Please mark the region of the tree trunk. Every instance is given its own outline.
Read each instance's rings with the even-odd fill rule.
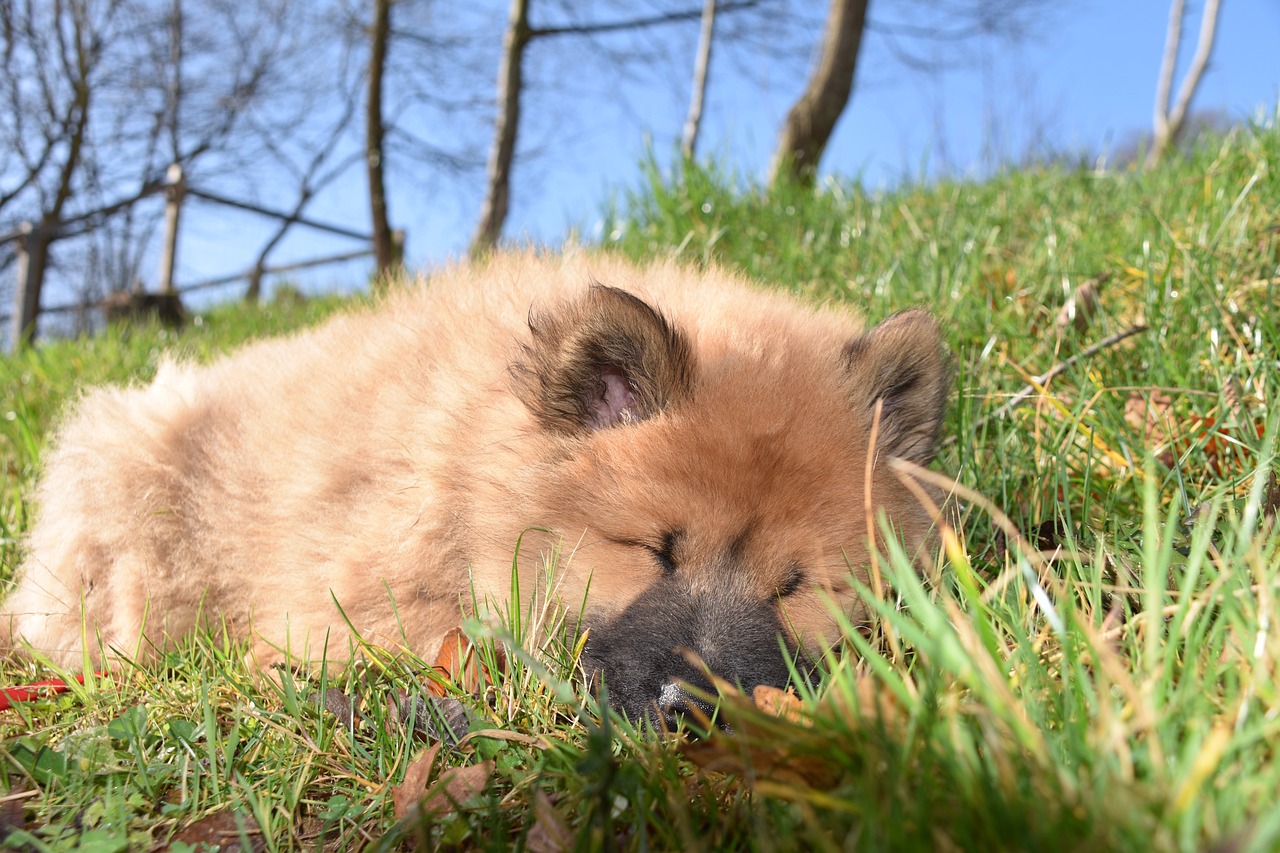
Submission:
[[[1157,164],[1177,142],[1184,129],[1189,106],[1205,70],[1213,48],[1220,5],[1219,0],[1207,0],[1202,14],[1200,34],[1195,55],[1180,88],[1176,102],[1170,107],[1170,101],[1177,57],[1181,43],[1181,27],[1184,10],[1184,0],[1172,0],[1164,54],[1157,85],[1152,147],[1145,160],[1145,167],[1150,168]]]
[[[519,119],[522,84],[522,64],[524,51],[530,39],[528,16],[529,0],[511,0],[508,25],[504,38],[504,51],[499,77],[498,101],[499,105],[493,145],[488,161],[486,194],[477,228],[471,244],[472,256],[482,255],[494,247],[501,233],[509,208],[510,175],[515,150]]]
[[[392,0],[374,0],[374,8],[366,106],[366,156],[373,237],[373,248],[379,278],[383,278],[402,261],[395,256],[394,244],[388,215],[383,166],[384,132],[382,97],[384,76],[390,31],[390,7]]]
[[[681,151],[685,160],[692,160],[695,154],[708,79],[714,29],[717,0],[705,0],[701,23],[700,39],[695,65],[690,106],[682,136]]]
[[[821,156],[850,97],[869,0],[832,0],[818,62],[800,98],[789,112],[770,166],[770,186],[787,179],[807,184],[813,183]]]

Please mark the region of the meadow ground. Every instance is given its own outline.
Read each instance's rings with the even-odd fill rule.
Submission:
[[[684,168],[618,200],[604,247],[639,258],[673,252],[690,263],[720,262],[811,299],[853,301],[873,320],[915,304],[939,313],[957,357],[957,387],[938,469],[955,478],[956,512],[943,518],[943,555],[923,580],[883,535],[882,590],[865,592],[883,618],[874,638],[848,631],[853,652],[830,662],[818,694],[726,701],[737,733],[691,742],[637,733],[582,701],[573,681],[572,642],[520,652],[509,637],[476,637],[484,657],[507,645],[505,670],[479,699],[454,688],[459,704],[421,701],[432,662],[372,650],[361,668],[259,677],[242,663],[242,648],[196,636],[156,666],[120,671],[62,696],[0,712],[0,824],[10,844],[37,850],[195,850],[232,839],[266,850],[428,847],[506,849],[1272,850],[1280,849],[1280,768],[1274,760],[1280,737],[1280,560],[1273,525],[1280,494],[1274,475],[1280,328],[1280,131],[1274,122],[1216,138],[1154,172],[1028,168],[979,182],[951,181],[872,195],[845,181],[767,193],[714,168]],[[84,384],[149,376],[162,349],[207,358],[247,338],[317,322],[340,301],[217,309],[177,334],[145,326],[46,346],[0,363],[0,574],[12,574],[33,507],[26,501],[56,412]],[[460,743],[436,749],[419,716],[440,709],[471,732]],[[0,683],[21,684],[58,673],[12,662],[0,665]],[[513,614],[511,635],[524,635],[537,613]],[[407,808],[426,789],[437,807]]]

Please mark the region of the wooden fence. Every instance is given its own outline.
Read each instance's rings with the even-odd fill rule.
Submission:
[[[0,235],[0,245],[11,242],[16,244],[16,282],[12,315],[0,315],[0,323],[9,322],[8,344],[11,351],[35,343],[39,315],[70,313],[103,308],[103,303],[78,302],[51,306],[42,305],[41,296],[52,244],[57,241],[89,233],[111,216],[151,196],[162,193],[166,196],[165,227],[157,293],[171,296],[242,281],[259,281],[265,275],[285,273],[372,256],[372,235],[343,227],[233,199],[187,185],[179,165],[169,167],[165,180],[144,185],[136,194],[85,214],[55,222],[27,222],[11,233]],[[188,196],[331,234],[365,242],[370,247],[272,267],[260,263],[243,271],[178,286],[173,282],[182,205]],[[403,231],[395,234],[398,248],[403,249]]]

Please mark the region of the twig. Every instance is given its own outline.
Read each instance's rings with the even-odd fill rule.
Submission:
[[[1082,359],[1088,358],[1135,335],[1148,330],[1148,325],[1138,324],[1109,336],[1064,360],[1043,374],[1033,377],[1030,383],[1007,401],[994,412],[974,422],[972,429],[976,430],[993,419],[1003,418],[1033,394],[1042,389],[1045,384],[1064,372]],[[957,439],[951,435],[944,444],[950,445]]]

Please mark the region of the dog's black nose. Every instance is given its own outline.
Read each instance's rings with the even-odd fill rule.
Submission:
[[[672,681],[663,685],[656,701],[659,716],[666,729],[675,730],[682,719],[700,725],[705,725],[714,717],[715,705],[690,695],[678,682]]]
[[[685,703],[686,696],[680,686],[673,682],[669,682],[662,687],[656,702],[660,718],[666,728],[673,729],[677,726],[679,719],[685,712]]]

